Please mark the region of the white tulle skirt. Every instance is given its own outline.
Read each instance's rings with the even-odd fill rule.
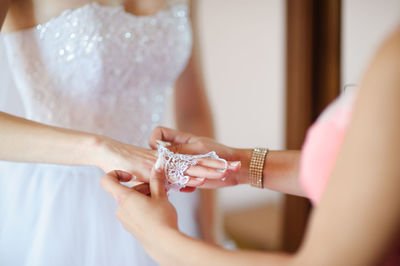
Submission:
[[[157,265],[147,255],[138,242],[124,229],[115,216],[116,202],[109,194],[104,191],[99,183],[99,179],[103,174],[101,170],[94,167],[78,167],[1,162],[0,170],[0,265],[83,265],[87,266],[124,265]],[[187,195],[174,194],[170,196],[180,212],[180,226],[183,231],[193,236],[197,236],[196,208],[197,204],[197,194]],[[168,241],[168,239],[161,239],[158,241]]]
[[[0,162],[0,265],[9,266],[70,266],[74,265],[91,266],[138,266],[157,265],[145,252],[138,242],[125,230],[115,216],[117,206],[115,200],[103,190],[99,183],[100,177],[104,174],[100,169],[93,167],[83,167],[4,162]],[[3,43],[0,37],[0,111],[20,116],[24,116],[24,110],[7,64]],[[198,237],[198,226],[196,216],[198,201],[198,192],[190,194],[173,193],[170,198],[177,209],[179,216],[179,225],[181,230],[191,236]],[[159,241],[168,241],[168,239],[159,239]]]

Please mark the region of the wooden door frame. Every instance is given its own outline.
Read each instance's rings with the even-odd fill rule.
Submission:
[[[286,0],[286,149],[300,149],[304,140],[307,129],[321,112],[340,92],[340,61],[341,51],[340,47],[341,23],[341,0]],[[298,248],[302,240],[311,208],[310,202],[305,199],[293,196],[285,196],[283,234],[283,250],[294,253]]]

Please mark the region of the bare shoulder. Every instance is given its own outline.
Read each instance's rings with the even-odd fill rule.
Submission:
[[[374,62],[380,66],[384,65],[387,69],[386,70],[393,73],[393,71],[400,72],[400,24],[392,33],[382,44],[376,55]]]
[[[369,95],[369,101],[373,98],[375,103],[379,99],[386,101],[388,97],[398,102],[400,97],[400,24],[382,43],[377,51],[364,76],[360,92],[360,98],[363,98],[362,95]]]

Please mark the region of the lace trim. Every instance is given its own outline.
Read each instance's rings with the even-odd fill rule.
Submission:
[[[215,151],[210,152],[205,154],[193,155],[182,154],[176,153],[171,152],[166,146],[170,145],[169,143],[158,141],[157,147],[158,149],[158,158],[156,162],[156,168],[160,168],[160,165],[164,169],[167,180],[168,181],[167,186],[168,189],[178,190],[185,187],[191,178],[185,174],[186,170],[191,166],[197,165],[199,159],[207,158],[220,160],[225,163],[225,171],[228,165],[226,160],[218,157]]]

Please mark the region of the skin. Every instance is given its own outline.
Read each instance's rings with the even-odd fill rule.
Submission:
[[[136,177],[135,181],[147,182],[150,171],[157,158],[155,151],[130,145],[105,137],[61,128],[57,128],[23,119],[0,112],[0,160],[75,165],[90,165],[99,167],[107,172],[117,169],[125,171]],[[213,137],[213,127],[211,114],[201,77],[201,65],[199,61],[199,51],[196,32],[194,30],[195,42],[194,49],[188,65],[176,83],[176,106],[177,120],[178,128],[199,135]],[[77,8],[92,1],[76,0],[62,1],[40,0],[0,0],[0,28],[5,33],[31,28],[38,24],[46,22],[68,8]],[[210,190],[200,192],[201,201],[199,211],[201,231],[204,239],[213,242],[214,200],[214,193]],[[188,169],[187,174],[191,176],[190,186],[182,191],[192,192],[195,187],[204,183],[203,177],[221,179],[227,174],[215,171],[222,166],[206,160],[201,162],[199,166]],[[166,7],[166,0],[131,0],[122,2],[126,11],[139,16],[151,15]],[[118,5],[120,1],[104,1],[97,1],[103,5],[113,6]],[[193,3],[193,14],[197,3]],[[191,105],[180,104],[185,101]],[[198,28],[194,22],[194,29]]]
[[[178,153],[190,154],[205,153],[211,151],[215,151],[221,157],[233,162],[241,162],[241,168],[237,171],[228,171],[226,180],[213,180],[209,179],[200,187],[207,188],[217,188],[242,184],[249,184],[248,174],[249,172],[249,165],[253,149],[239,149],[233,148],[220,144],[209,138],[201,137],[167,128],[159,127],[154,130],[149,143],[152,148],[156,149],[156,141],[160,139],[170,142],[174,144],[170,149]],[[305,196],[305,195],[298,181],[298,166],[300,155],[300,151],[269,151],[263,171],[263,180],[264,187],[273,190],[294,195]]]
[[[400,226],[400,194],[397,190],[400,186],[400,165],[398,161],[400,155],[400,27],[380,48],[368,69],[361,84],[350,124],[332,174],[319,204],[313,211],[305,239],[299,251],[295,254],[243,251],[229,251],[188,237],[179,232],[176,225],[176,213],[165,194],[163,173],[153,170],[150,180],[151,197],[120,185],[121,176],[111,173],[104,176],[101,182],[105,189],[119,199],[118,217],[126,229],[139,239],[147,251],[152,256],[162,265],[325,265],[380,265],[398,239]],[[152,138],[163,138],[173,140],[178,150],[216,150],[230,158],[241,159],[243,166],[239,173],[228,175],[227,186],[246,182],[244,177],[249,159],[249,151],[226,147],[211,140],[169,130],[157,128]],[[298,155],[290,151],[279,154],[272,151],[269,163],[276,164],[271,173],[267,170],[268,164],[264,170],[266,186],[276,188],[280,191],[293,191],[298,195],[302,193],[293,175],[298,166],[289,167],[291,163],[297,165]],[[222,186],[222,181],[217,181],[209,186]]]

